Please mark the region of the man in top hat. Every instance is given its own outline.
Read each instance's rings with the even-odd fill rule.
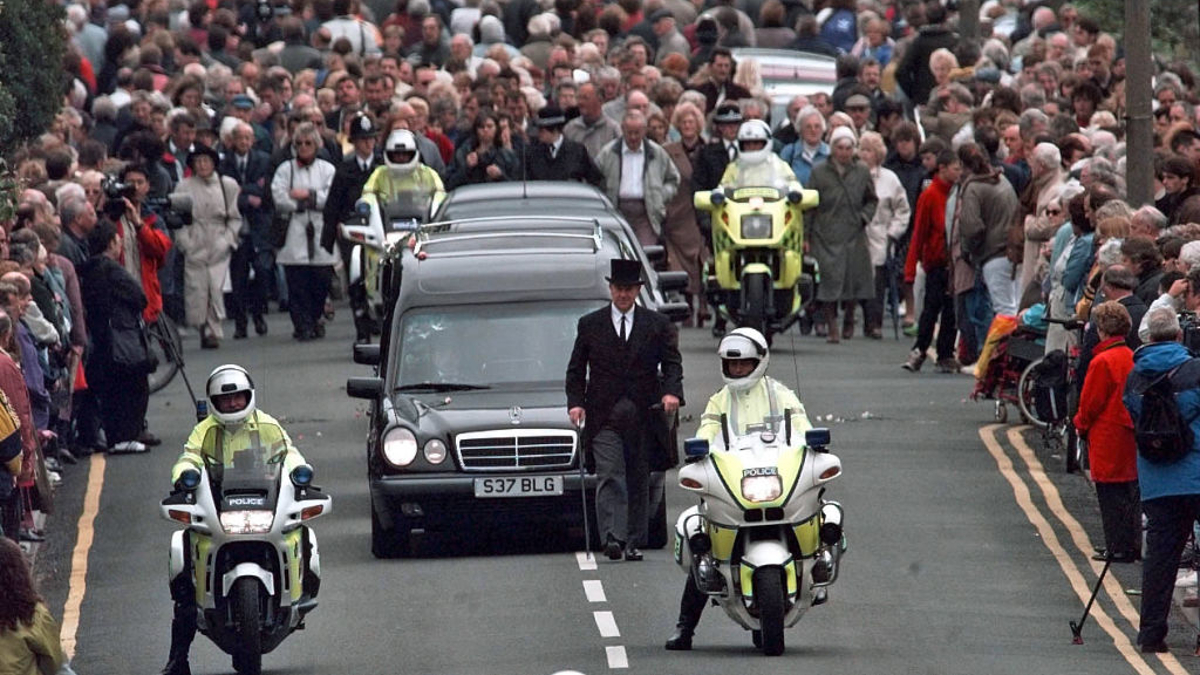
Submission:
[[[556,105],[550,104],[538,111],[534,124],[537,128],[537,140],[532,143],[526,158],[526,179],[531,180],[573,180],[600,186],[603,177],[588,155],[586,148],[580,143],[566,139],[562,133],[567,121],[564,112]]]
[[[676,327],[663,315],[635,305],[642,283],[640,263],[636,260],[613,259],[609,278],[612,303],[579,319],[577,335],[566,373],[566,390],[570,420],[582,430],[582,445],[598,479],[595,498],[597,521],[607,556],[612,560],[643,560],[639,547],[646,544],[648,529],[649,480],[651,469],[664,470],[673,464],[673,453],[658,440],[666,417],[673,417],[684,400],[682,363]]]
[[[327,251],[332,253],[340,224],[353,215],[355,204],[360,197],[364,186],[376,168],[381,164],[380,155],[377,151],[378,128],[370,115],[361,112],[355,114],[350,124],[349,137],[355,151],[344,159],[337,168],[323,210],[324,222],[333,226],[323,228],[320,244]],[[370,322],[366,316],[355,312],[357,342],[367,342],[370,337]],[[340,246],[344,269],[349,269],[349,258],[351,247],[344,241]]]
[[[694,166],[692,182],[695,190],[711,190],[717,187],[728,165],[736,160],[738,155],[737,133],[744,118],[737,103],[729,102],[718,106],[712,120],[716,132],[714,139],[699,150]]]

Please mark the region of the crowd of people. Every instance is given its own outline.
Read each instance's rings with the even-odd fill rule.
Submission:
[[[1111,347],[1122,332],[1115,305],[1131,315],[1126,345],[1134,347],[1141,315],[1152,305],[1188,308],[1200,281],[1200,136],[1195,77],[1185,63],[1158,61],[1154,84],[1156,202],[1135,208],[1125,202],[1125,56],[1119,41],[1067,2],[990,0],[981,6],[979,40],[960,38],[957,13],[938,0],[232,0],[66,3],[69,86],[54,126],[11,159],[22,188],[17,216],[0,231],[0,386],[20,424],[24,463],[15,474],[0,466],[5,535],[40,538],[26,512],[40,490],[36,467],[49,466],[51,483],[62,466],[94,451],[139,452],[158,440],[145,428],[147,362],[137,359],[137,333],[164,313],[193,330],[203,348],[220,348],[228,308],[236,340],[268,333],[269,302],[289,312],[296,341],[322,339],[346,260],[335,231],[376,169],[417,166],[436,188],[501,181],[563,179],[591,182],[606,193],[645,244],[664,244],[670,268],[687,272],[691,327],[712,320],[701,273],[710,249],[707,221],[692,206],[692,192],[716,188],[728,165],[742,160],[738,133],[752,120],[768,124],[771,156],[822,197],[806,224],[808,244],[824,275],[812,316],[817,334],[834,343],[855,337],[858,311],[864,337],[881,339],[886,297],[898,288],[905,333],[916,340],[903,368],[917,373],[935,345],[937,369],[952,374],[977,361],[994,315],[1013,315],[1039,304],[1053,317],[1099,318],[1084,353],[1115,379]],[[837,80],[833,90],[774,103],[755,59],[735,59],[735,49],[755,46],[833,56]],[[1052,325],[1047,347],[1068,347],[1076,337]],[[1128,485],[1130,450],[1109,481]],[[1084,404],[1088,416],[1119,412]]]

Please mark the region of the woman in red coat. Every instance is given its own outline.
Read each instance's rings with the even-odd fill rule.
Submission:
[[[1115,300],[1100,305],[1093,310],[1091,321],[1096,325],[1101,341],[1094,351],[1095,357],[1088,367],[1074,424],[1081,438],[1087,438],[1092,478],[1096,488],[1107,549],[1098,550],[1094,558],[1098,560],[1109,558],[1115,562],[1132,562],[1139,558],[1141,521],[1136,459],[1136,448],[1132,420],[1122,401],[1126,380],[1133,367],[1132,352],[1124,342],[1132,324],[1127,309]]]

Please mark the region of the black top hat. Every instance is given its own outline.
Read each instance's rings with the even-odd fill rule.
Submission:
[[[364,113],[357,113],[351,121],[349,136],[351,141],[368,138],[372,138],[378,136],[378,129],[370,117]]]
[[[557,105],[551,104],[545,106],[538,111],[534,122],[537,127],[542,128],[552,128],[563,127],[567,122],[565,114]]]
[[[194,162],[197,157],[204,156],[210,157],[215,167],[220,163],[220,157],[218,152],[207,145],[196,143],[187,158],[187,167],[194,169]]]
[[[610,261],[611,265],[610,270],[610,276],[606,278],[612,285],[625,286],[639,285],[643,284],[641,273],[642,269],[641,263],[637,260],[623,259],[614,259]]]

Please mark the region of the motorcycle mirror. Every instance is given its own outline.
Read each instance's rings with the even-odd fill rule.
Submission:
[[[291,473],[291,482],[297,487],[306,487],[311,484],[313,476],[313,468],[309,465],[303,464],[294,468]]]
[[[824,451],[830,443],[831,439],[830,429],[826,428],[814,428],[806,431],[805,436],[805,443],[808,447],[818,451]]]
[[[691,463],[702,460],[709,455],[710,449],[708,440],[701,438],[691,438],[684,441],[684,450],[686,462]]]
[[[191,491],[196,489],[199,485],[201,477],[199,471],[192,469],[186,469],[180,476],[176,484],[184,490]]]

